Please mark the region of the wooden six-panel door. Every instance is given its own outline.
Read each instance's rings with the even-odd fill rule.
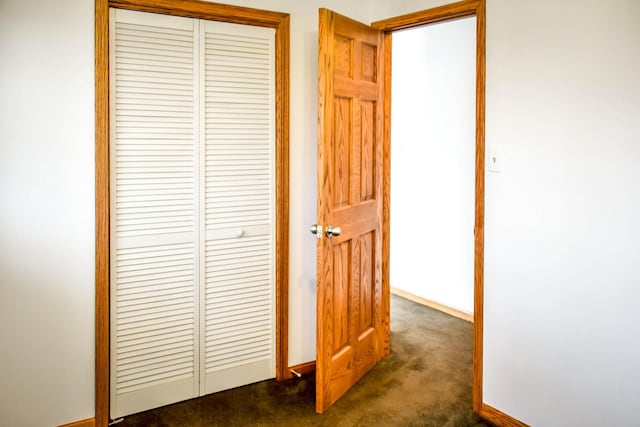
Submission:
[[[318,157],[318,225],[323,228],[318,232],[317,256],[317,330],[316,411],[321,414],[389,352],[389,308],[383,295],[382,270],[382,232],[383,78],[382,59],[383,37],[381,32],[326,9],[321,9],[319,23],[319,124]],[[327,230],[339,226],[339,235],[331,235]]]

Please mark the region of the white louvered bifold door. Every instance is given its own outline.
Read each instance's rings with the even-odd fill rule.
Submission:
[[[199,391],[199,204],[199,153],[198,54],[199,21],[191,19],[112,9],[110,19],[110,79],[111,259],[111,414],[114,418],[197,396]]]
[[[205,284],[201,308],[204,316],[204,327],[201,349],[203,360],[201,393],[209,393],[275,377],[275,280],[274,257],[275,238],[274,207],[274,153],[275,33],[272,29],[216,22],[203,22],[200,29],[203,54],[202,97],[203,131],[205,145],[203,149],[204,165],[203,171],[204,211],[202,226],[205,236],[201,269]]]

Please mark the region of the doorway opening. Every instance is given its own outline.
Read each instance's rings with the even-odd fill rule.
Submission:
[[[485,77],[486,61],[485,55],[486,35],[486,1],[468,1],[448,4],[430,9],[375,22],[371,26],[385,33],[385,52],[383,60],[385,64],[385,101],[384,145],[383,174],[385,192],[383,204],[383,280],[386,286],[385,293],[390,291],[390,222],[391,132],[391,95],[392,35],[397,31],[475,16],[476,49],[475,54],[475,160],[473,247],[473,354],[472,405],[474,413],[497,423],[503,419],[482,402],[483,310],[484,274],[484,195],[485,151]]]
[[[393,36],[392,67],[391,190],[390,281],[392,294],[396,294],[469,321],[473,321],[473,267],[474,263],[473,238],[474,209],[475,105],[476,16],[398,31]]]
[[[474,228],[475,176],[476,16],[472,16],[393,32],[392,57],[390,205],[390,324],[393,352],[416,378],[425,378],[419,405],[429,408],[434,405],[434,399],[442,398],[442,383],[457,395],[455,406],[465,409],[465,416],[471,416],[471,389],[469,381],[472,371],[473,315],[474,293]]]

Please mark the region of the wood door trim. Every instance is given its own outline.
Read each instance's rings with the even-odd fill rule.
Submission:
[[[91,418],[87,419],[70,423],[59,426],[60,427],[94,427],[95,425],[95,418]]]
[[[487,404],[483,403],[479,414],[481,417],[500,427],[529,427],[528,425],[498,410]]]
[[[459,18],[476,15],[484,0],[465,0],[459,2],[448,4],[430,9],[411,13],[388,19],[378,21],[371,23],[372,27],[386,32],[390,32],[445,21],[447,21]]]
[[[289,21],[289,14],[245,7],[222,4],[196,0],[108,0],[109,7],[164,14],[210,20],[275,28],[279,27],[283,21]]]
[[[391,128],[392,62],[392,37],[390,32],[383,32],[383,46],[384,52],[382,60],[383,62],[383,122],[382,147],[383,151],[382,166],[382,225],[381,229],[382,247],[382,305],[384,314],[383,321],[387,330],[390,331],[390,294],[391,290],[390,279],[390,265],[389,261],[390,257],[390,188],[391,152]],[[390,341],[387,350],[388,355],[390,352],[391,344]]]
[[[383,175],[385,180],[383,199],[383,281],[385,289],[389,287],[390,187],[390,136],[389,132],[391,124],[391,44],[392,32],[404,29],[476,15],[476,96],[475,173],[474,266],[474,291],[473,376],[472,399],[474,412],[481,414],[482,405],[483,355],[483,306],[484,284],[484,213],[485,191],[484,184],[485,172],[484,168],[485,158],[485,86],[486,64],[486,0],[466,0],[375,22],[371,26],[385,32],[385,39],[389,48],[385,50],[385,86],[389,89],[385,94],[385,110],[384,114],[385,128],[384,148],[385,158]]]
[[[303,376],[307,375],[314,374],[316,370],[316,360],[303,363],[289,367],[289,371],[296,376]]]
[[[473,323],[473,314],[465,311],[461,310],[427,299],[406,291],[397,288],[391,287],[391,294],[398,296],[416,303],[439,311],[462,320]]]
[[[289,242],[289,64],[290,14],[191,0],[95,0],[95,184],[96,188],[95,205],[96,210],[95,289],[95,425],[107,427],[109,420],[109,359],[110,355],[109,342],[109,190],[109,7],[151,12],[265,27],[275,28],[276,60],[276,239],[276,378],[280,380],[293,377],[288,368],[288,264]]]

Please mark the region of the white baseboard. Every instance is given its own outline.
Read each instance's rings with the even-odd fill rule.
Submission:
[[[392,287],[390,289],[390,293],[404,298],[417,303],[434,309],[445,313],[463,320],[473,323],[473,314],[471,313],[456,309],[439,303],[426,299],[405,291]]]

